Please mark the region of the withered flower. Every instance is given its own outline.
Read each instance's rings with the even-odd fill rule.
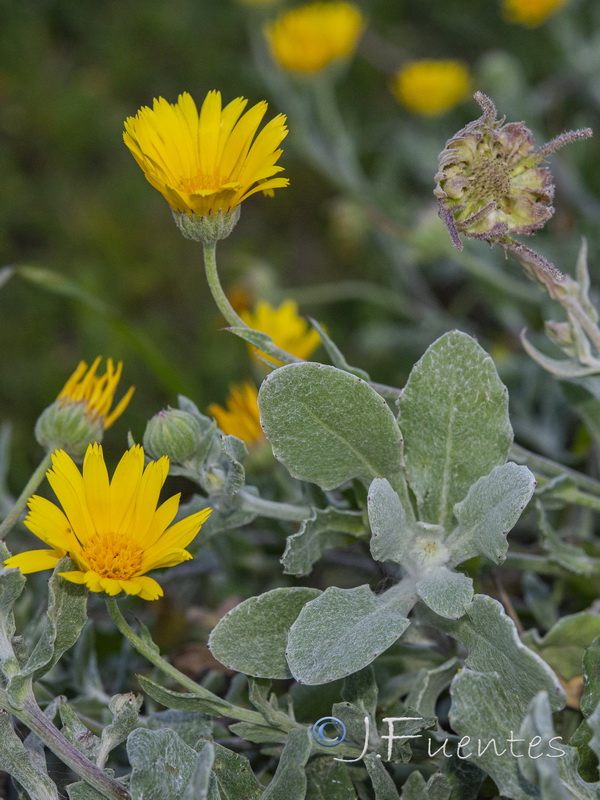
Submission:
[[[506,123],[505,118],[497,119],[497,111],[492,101],[484,94],[478,92],[473,96],[484,112],[480,118],[470,123],[448,140],[441,154],[434,193],[439,203],[439,214],[449,231],[456,248],[463,249],[459,234],[506,246],[518,244],[511,239],[512,234],[531,234],[544,225],[554,212],[553,204],[554,186],[551,173],[545,164],[546,157],[567,143],[591,136],[591,129],[564,132],[537,150],[532,134],[523,122]]]

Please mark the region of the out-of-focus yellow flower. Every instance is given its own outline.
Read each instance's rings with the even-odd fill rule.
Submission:
[[[307,74],[317,73],[336,60],[346,58],[353,54],[365,26],[365,21],[359,9],[350,2],[316,2],[283,12],[272,22],[266,25],[265,31],[274,60],[284,69]]]
[[[226,409],[215,403],[210,404],[208,408],[209,415],[213,416],[222,432],[226,434],[235,436],[241,439],[250,447],[267,440],[261,426],[258,405],[258,393],[254,384],[250,380],[239,384],[229,386],[229,395],[226,401]]]
[[[393,78],[391,84],[392,91],[398,100],[411,111],[426,116],[432,116],[444,113],[459,103],[465,96],[469,88],[469,71],[465,64],[456,60],[421,60],[409,62],[399,69]]]
[[[560,10],[566,3],[567,0],[503,0],[502,5],[502,14],[507,21],[533,28],[539,26],[549,17]]]
[[[252,311],[242,311],[240,315],[244,322],[255,330],[268,334],[277,347],[301,359],[307,359],[319,345],[321,340],[317,331],[309,326],[308,321],[298,313],[298,304],[292,300],[285,300],[277,309],[266,301],[260,300]],[[256,348],[251,347],[252,352],[271,361],[275,360]]]
[[[134,391],[134,387],[130,387],[118,404],[111,410],[115,394],[122,372],[122,362],[115,367],[112,360],[108,358],[106,372],[102,375],[96,374],[102,357],[98,357],[89,368],[82,360],[59,394],[55,402],[45,409],[36,422],[35,433],[38,443],[49,450],[64,449],[75,458],[81,458],[90,443],[101,440],[105,429],[109,428],[126,408]]]
[[[240,96],[222,108],[221,92],[209,91],[199,112],[190,94],[185,92],[180,95],[176,104],[171,104],[161,97],[153,100],[153,108],[141,107],[136,116],[125,119],[124,141],[149,181],[167,200],[174,212],[180,214],[204,216],[230,212],[256,191],[268,192],[288,185],[288,179],[274,176],[284,168],[275,164],[283,151],[278,148],[287,133],[286,117],[280,114],[268,122],[260,132],[256,133],[267,109],[267,103],[262,100],[243,114],[248,101]]]
[[[156,568],[173,566],[193,557],[185,549],[192,541],[212,509],[205,509],[170,525],[178,510],[180,495],[174,495],[157,507],[159,495],[169,471],[169,460],[165,457],[144,466],[144,452],[141,446],[136,446],[125,452],[110,482],[100,444],[92,444],[87,448],[82,474],[65,451],[56,451],[52,457],[52,467],[46,474],[63,510],[47,499],[34,495],[28,502],[29,511],[24,524],[51,548],[24,552],[6,560],[5,565],[29,573],[54,568],[59,560],[68,554],[78,569],[58,574],[74,583],[86,585],[91,591],[116,595],[122,592],[153,601],[164,594],[160,585],[145,573]]]
[[[114,409],[110,410],[122,372],[123,363],[119,362],[115,368],[112,359],[107,359],[107,368],[105,373],[100,376],[96,375],[101,359],[99,355],[88,370],[87,363],[82,360],[57,397],[57,403],[63,407],[72,403],[85,403],[85,414],[93,419],[101,418],[103,428],[108,429],[127,407],[135,388],[131,386]]]

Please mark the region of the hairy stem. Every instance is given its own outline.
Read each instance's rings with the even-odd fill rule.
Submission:
[[[4,539],[18,521],[25,507],[28,500],[38,487],[42,481],[51,462],[51,455],[48,451],[32,475],[9,513],[0,525],[0,542]]]

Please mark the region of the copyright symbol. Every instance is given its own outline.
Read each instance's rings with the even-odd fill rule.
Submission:
[[[346,739],[346,728],[344,724],[340,719],[333,717],[323,717],[313,724],[312,731],[313,739],[320,745],[326,747],[335,747]],[[333,728],[337,734],[333,737],[326,735],[327,728]]]

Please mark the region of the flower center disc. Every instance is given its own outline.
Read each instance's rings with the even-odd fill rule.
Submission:
[[[92,570],[103,577],[119,580],[127,580],[136,575],[140,570],[142,561],[142,551],[138,543],[120,533],[109,532],[92,536],[83,549],[83,555]]]

